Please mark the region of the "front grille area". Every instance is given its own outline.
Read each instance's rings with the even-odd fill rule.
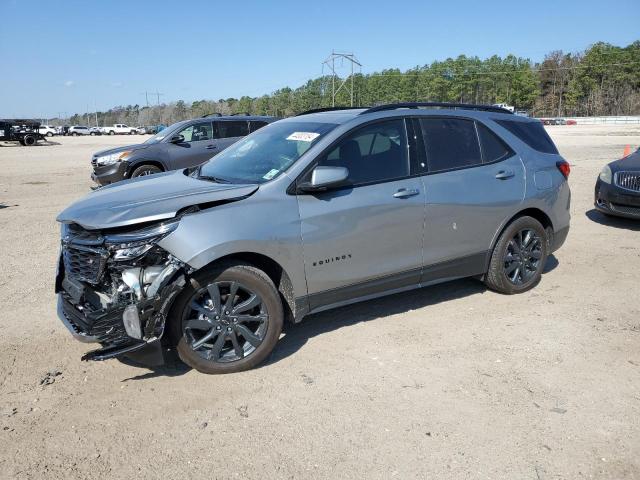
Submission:
[[[624,205],[622,205],[614,203],[610,203],[610,207],[612,211],[618,212],[630,215],[632,215],[640,217],[640,207],[636,207]]]
[[[108,253],[105,249],[67,244],[62,248],[65,272],[71,279],[82,282],[86,282],[94,285],[99,283],[104,273]]]
[[[93,157],[91,160],[91,164],[94,169],[97,165],[97,157]]]
[[[622,171],[615,174],[615,181],[616,185],[620,187],[631,191],[640,192],[640,172]]]
[[[66,292],[62,292],[62,310],[66,318],[72,325],[77,332],[86,335],[96,337],[97,341],[101,343],[112,344],[118,344],[130,340],[127,334],[122,321],[123,308],[108,309],[93,311],[89,305],[79,306],[74,304],[72,299]]]

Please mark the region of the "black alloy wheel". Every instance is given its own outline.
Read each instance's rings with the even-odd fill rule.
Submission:
[[[517,232],[509,242],[506,249],[504,259],[504,272],[510,282],[516,285],[521,285],[528,282],[536,273],[540,267],[540,261],[543,255],[542,248],[542,241],[536,232],[531,229],[524,229]]]
[[[231,362],[240,360],[252,354],[263,342],[268,329],[269,313],[260,295],[237,281],[222,281],[212,283],[196,292],[191,301],[189,307],[183,312],[183,333],[190,348],[207,361],[222,362]]]
[[[262,362],[272,351],[280,337],[284,316],[280,295],[273,282],[265,273],[252,265],[241,263],[222,263],[197,272],[191,281],[178,296],[172,308],[168,321],[180,357],[185,363],[203,373],[214,374],[238,372],[253,368]]]
[[[522,293],[534,287],[540,281],[549,251],[547,232],[541,223],[533,217],[527,216],[517,218],[507,225],[497,240],[490,258],[489,267],[484,280],[488,287],[500,293],[509,294]]]

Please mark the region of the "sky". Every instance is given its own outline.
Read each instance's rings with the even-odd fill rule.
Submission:
[[[333,51],[353,52],[363,65],[363,74],[387,68],[405,69],[464,54],[485,57],[512,53],[539,62],[552,50],[579,51],[600,40],[623,47],[640,38],[640,0],[440,1],[369,0],[365,1],[214,0],[154,1],[0,0],[0,118],[49,118],[106,109],[118,105],[146,105],[145,92],[161,92],[160,102],[264,95],[284,86],[297,87],[322,73],[322,61]],[[150,94],[149,103],[156,103],[157,97]]]

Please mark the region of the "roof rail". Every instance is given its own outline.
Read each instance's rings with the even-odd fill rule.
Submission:
[[[295,115],[295,116],[299,116],[308,114],[326,112],[332,111],[345,110],[357,109],[368,108],[366,107],[359,107],[343,106],[340,106],[336,107],[326,107],[313,109],[302,112]]]
[[[424,108],[434,108],[457,109],[470,110],[485,111],[497,113],[501,113],[514,114],[511,111],[503,108],[491,105],[470,104],[460,103],[434,102],[407,102],[405,103],[385,104],[372,107],[362,112],[361,114],[366,114],[381,111],[405,108],[411,109]]]
[[[207,118],[205,117],[215,116],[219,117],[222,116],[221,114],[217,112],[212,112],[214,113],[209,113],[204,115],[203,114],[201,118]]]

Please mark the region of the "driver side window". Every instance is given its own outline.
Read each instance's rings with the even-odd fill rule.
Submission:
[[[385,181],[404,177],[409,175],[409,165],[407,153],[407,142],[405,133],[404,120],[397,119],[368,125],[356,131],[343,140],[320,161],[318,165],[346,167],[349,171],[348,182],[354,186]]]
[[[178,134],[184,136],[184,142],[187,143],[193,142],[213,139],[213,134],[212,127],[211,123],[204,123],[192,125],[181,130]]]

